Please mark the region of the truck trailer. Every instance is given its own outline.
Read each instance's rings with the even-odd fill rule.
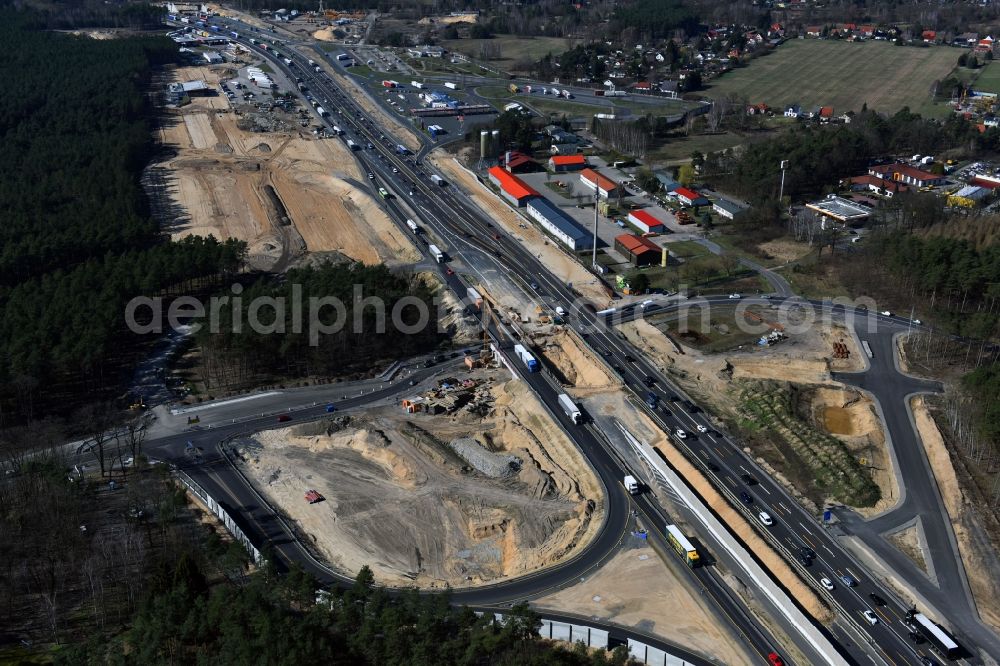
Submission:
[[[514,352],[526,367],[530,373],[539,372],[541,368],[537,359],[522,345],[518,344],[514,346]]]
[[[563,410],[570,418],[574,424],[580,424],[582,421],[582,415],[580,410],[576,404],[568,394],[560,394],[558,397],[558,401]]]
[[[458,90],[458,86],[456,83],[450,82],[446,82],[442,85],[447,88],[454,90]]]
[[[353,140],[349,139],[346,142],[346,144],[350,150],[354,151],[355,150],[359,150],[359,147]]]
[[[415,234],[420,233],[420,227],[415,221],[411,219],[406,219],[406,223],[410,230]]]
[[[443,186],[447,183],[446,182],[445,180],[439,176],[435,174],[436,175],[431,175],[431,179],[436,185]]]
[[[316,111],[321,117],[325,117],[329,115],[329,113],[322,107],[317,105],[316,110]]]
[[[429,244],[428,248],[431,254],[434,258],[437,263],[443,263],[445,259],[445,255],[435,244]]]
[[[477,309],[481,308],[483,300],[482,297],[476,289],[472,287],[467,287],[467,298]]]
[[[416,89],[423,89],[425,88],[425,84],[415,81],[411,81],[411,86]]]

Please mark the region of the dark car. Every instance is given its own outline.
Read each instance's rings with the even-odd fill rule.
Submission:
[[[810,559],[815,559],[816,555],[815,551],[811,548],[806,546],[802,546],[799,551],[800,555]]]
[[[653,377],[648,375],[644,377],[643,382],[647,387],[653,387],[656,383],[656,379]]]
[[[756,485],[757,481],[754,477],[747,473],[744,473],[740,475],[741,480],[748,485]]]
[[[686,410],[691,413],[698,413],[701,409],[691,401],[686,401],[683,403]]]
[[[671,402],[678,402],[680,397],[675,394],[670,394],[667,399]]]
[[[813,561],[811,558],[805,557],[800,554],[798,558],[802,565],[808,567],[812,565]]]
[[[924,637],[920,633],[913,631],[909,631],[908,634],[909,639],[915,644],[918,645],[923,644],[925,641]]]
[[[636,358],[629,354],[627,354],[624,357],[625,362],[634,363],[636,362]]]
[[[283,414],[278,416],[277,421],[280,423],[287,422],[291,420],[291,416],[287,414]]]
[[[706,462],[705,464],[707,468],[708,469],[713,472],[718,472],[720,468],[715,464],[711,462]]]
[[[749,492],[745,491],[740,491],[740,497],[741,501],[746,504],[749,505],[753,503],[753,499]]]
[[[869,593],[869,599],[877,606],[886,606],[887,603],[885,599],[876,593]]]

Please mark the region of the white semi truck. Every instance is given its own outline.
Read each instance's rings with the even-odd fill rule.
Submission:
[[[582,421],[582,414],[579,408],[569,395],[565,394],[560,394],[558,397],[558,401],[563,410],[570,418],[574,424],[580,424]]]

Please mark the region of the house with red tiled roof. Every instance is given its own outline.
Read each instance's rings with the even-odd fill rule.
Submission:
[[[926,43],[932,43],[936,41],[937,37],[936,31],[930,30],[924,30],[921,34],[922,39]]]
[[[834,108],[831,106],[821,106],[818,115],[821,120],[831,120],[834,116]]]
[[[918,187],[934,186],[944,184],[947,180],[942,176],[930,173],[902,163],[887,164],[870,167],[868,173],[874,176]]]
[[[903,183],[868,174],[845,179],[844,183],[854,191],[862,191],[866,190],[871,191],[879,195],[890,198],[896,193],[909,191],[909,187]]]

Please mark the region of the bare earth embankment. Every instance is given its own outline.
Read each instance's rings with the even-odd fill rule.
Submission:
[[[547,416],[527,387],[518,381],[494,386],[494,411],[484,417],[463,410],[451,415],[405,414],[396,407],[373,410],[347,422],[327,422],[259,433],[240,445],[244,470],[270,502],[291,518],[335,568],[351,575],[367,563],[381,584],[432,587],[477,585],[528,573],[563,560],[590,542],[602,523],[604,514],[601,484],[570,440]],[[309,505],[303,495],[312,488],[323,494],[325,501]]]
[[[368,263],[406,264],[420,259],[418,250],[377,205],[366,189],[355,185],[364,179],[348,150],[339,139],[319,139],[306,132],[249,132],[237,127],[238,118],[224,97],[201,97],[179,110],[170,110],[157,138],[171,156],[151,168],[164,174],[165,195],[175,211],[167,229],[175,239],[194,234],[247,241],[250,265],[260,270],[280,270],[305,253],[331,253]],[[211,86],[234,73],[229,67],[189,67],[176,70],[174,80],[203,79]],[[282,204],[288,219],[283,221],[269,189]]]

